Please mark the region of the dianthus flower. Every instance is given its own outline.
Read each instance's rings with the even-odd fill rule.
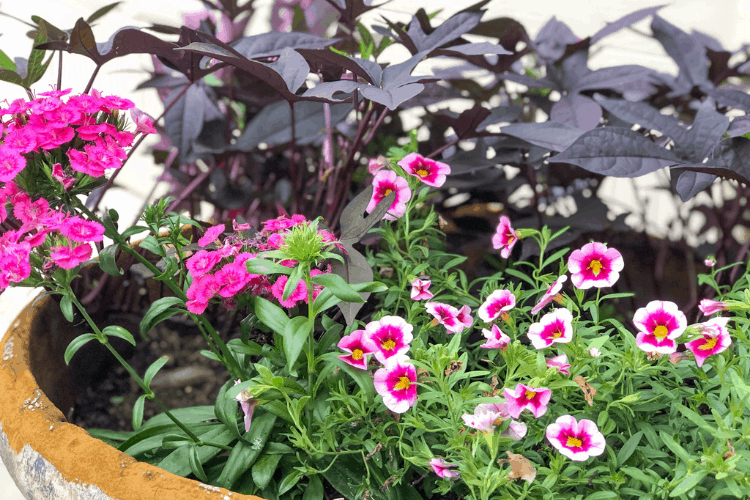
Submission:
[[[78,242],[97,242],[102,241],[105,230],[103,226],[97,222],[85,220],[77,216],[66,218],[60,228],[60,233],[72,240]]]
[[[89,259],[92,254],[92,246],[88,243],[83,244],[72,247],[63,246],[50,248],[50,258],[60,267],[64,269],[72,269]]]

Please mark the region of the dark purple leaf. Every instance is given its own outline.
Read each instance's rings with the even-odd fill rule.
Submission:
[[[729,89],[710,89],[707,94],[717,100],[721,105],[736,109],[739,109],[750,114],[750,95],[741,91]]]
[[[491,115],[491,111],[478,104],[472,108],[461,113],[458,117],[452,124],[455,133],[459,139],[464,139],[468,135],[474,135],[477,128],[485,119]]]
[[[748,184],[750,179],[750,140],[743,137],[736,137],[721,141],[711,154],[711,158],[706,164],[692,165],[689,166],[679,165],[680,168],[716,175]]]
[[[506,126],[501,129],[501,133],[507,135],[518,138],[531,144],[555,151],[562,151],[571,146],[585,131],[577,129],[565,124],[554,122],[545,122],[541,123],[525,123],[513,124]]]
[[[424,85],[420,84],[411,84],[386,90],[371,86],[362,86],[360,92],[363,97],[384,105],[391,110],[395,110],[400,104],[417,95],[424,89]]]
[[[672,177],[678,176],[674,184],[674,188],[680,196],[683,202],[688,201],[713,183],[717,176],[709,174],[687,170],[682,170],[683,164],[678,167],[674,167],[669,170]],[[705,164],[699,164],[698,166],[705,166]]]
[[[395,193],[391,193],[382,199],[368,216],[363,217],[367,206],[372,197],[373,187],[369,185],[364,191],[360,193],[345,207],[340,217],[340,225],[342,229],[340,240],[349,244],[353,244],[361,240],[369,230],[382,220],[383,217],[395,199]]]
[[[509,50],[514,51],[518,42],[527,40],[528,38],[526,31],[522,24],[512,18],[504,17],[483,21],[469,32],[472,34],[495,38],[499,38],[499,44]]]
[[[170,140],[179,149],[179,160],[181,164],[191,152],[193,141],[198,137],[202,129],[205,118],[206,105],[205,101],[210,100],[204,88],[200,85],[194,83],[165,114],[165,129]],[[178,95],[182,89],[174,89],[172,92],[174,96]],[[165,104],[169,105],[172,101],[168,99]]]
[[[741,136],[750,132],[750,115],[746,115],[744,116],[738,117],[732,120],[728,129],[727,134],[731,137],[737,137]]]
[[[708,83],[708,60],[705,52],[705,48],[692,37],[680,29],[666,21],[657,15],[654,15],[651,28],[655,38],[662,44],[668,55],[674,59],[678,66],[681,74],[689,80],[692,85],[702,85]]]
[[[377,86],[381,86],[382,74],[382,70],[379,64],[373,61],[347,57],[329,50],[294,49],[299,53],[310,63],[322,67],[331,66],[347,70],[367,81],[369,83]]]
[[[553,105],[550,116],[550,121],[566,124],[578,129],[585,130],[590,130],[596,128],[599,124],[603,114],[602,109],[596,102],[589,98],[576,93],[564,95]]]
[[[534,41],[537,52],[542,58],[553,62],[559,60],[565,53],[567,45],[576,43],[578,39],[569,27],[564,23],[558,20],[553,16],[542,28]]]
[[[521,84],[531,88],[562,90],[558,84],[544,78],[534,78],[524,75],[507,72],[497,75],[498,78]]]
[[[706,48],[711,50],[715,52],[724,52],[726,51],[721,44],[717,39],[709,35],[702,32],[696,30],[692,30],[691,35],[697,42]]]
[[[579,79],[576,84],[575,90],[579,91],[597,89],[614,89],[631,82],[644,79],[654,71],[643,66],[633,65],[624,65],[622,66],[615,66],[592,71]]]
[[[105,15],[121,3],[123,3],[119,1],[107,5],[98,9],[86,19],[86,23],[92,23]]]
[[[637,124],[649,130],[656,130],[672,138],[677,143],[682,145],[685,141],[686,129],[681,126],[676,118],[666,115],[661,114],[658,110],[645,103],[630,102],[622,100],[606,98],[599,94],[595,94],[594,99],[606,110],[621,119],[631,124]]]
[[[599,40],[616,32],[624,28],[628,27],[649,16],[654,14],[665,6],[667,4],[663,5],[642,9],[629,14],[611,23],[606,23],[606,26],[594,34],[591,38],[590,43],[593,44]]]
[[[254,59],[280,55],[285,48],[300,49],[323,49],[337,42],[340,39],[327,39],[307,33],[292,32],[288,33],[284,32],[269,32],[259,35],[244,37],[235,41],[230,44],[237,52],[249,59]]]
[[[444,48],[436,50],[436,54],[449,56],[454,55],[485,55],[489,54],[504,55],[511,55],[514,53],[507,50],[500,45],[487,42],[482,42],[480,43],[471,43]]]
[[[679,159],[670,151],[660,147],[641,135],[629,129],[613,127],[606,127],[592,130],[585,133],[574,142],[571,146],[561,153],[547,160],[551,163],[571,163],[590,171],[614,177],[638,177],[680,162]]]
[[[397,64],[392,64],[385,68],[383,72],[383,80],[382,87],[386,89],[392,89],[406,84],[419,82],[424,79],[431,79],[428,77],[412,77],[411,73],[418,63],[427,56],[428,51],[423,51],[414,55],[404,62]]]
[[[682,150],[690,161],[699,163],[712,152],[719,142],[729,126],[729,118],[715,110],[715,104],[712,98],[707,98],[701,105],[697,113],[692,126],[687,132],[685,136],[685,141],[682,146]]]
[[[480,21],[484,11],[474,11],[457,13],[427,35],[416,16],[412,18],[406,33],[416,46],[417,51],[431,51],[457,39],[477,26]]]
[[[499,145],[491,144],[495,148],[496,154],[492,159],[487,158],[487,154],[489,149],[488,144],[480,137],[476,142],[474,149],[469,151],[459,150],[451,156],[442,158],[442,161],[451,166],[451,174],[450,179],[457,175],[473,173],[493,167],[499,164],[509,164],[518,163],[523,160],[523,155],[519,149],[501,150],[498,153]]]
[[[280,75],[284,80],[290,92],[295,93],[305,82],[310,70],[309,66],[303,56],[296,52],[290,48],[284,48],[281,52],[278,59],[274,62],[265,64],[271,69]]]
[[[318,83],[315,87],[306,91],[302,94],[302,97],[324,97],[329,100],[333,101],[344,102],[351,98],[351,93],[362,85],[353,81],[341,80],[339,81]],[[336,97],[333,95],[339,95]]]
[[[489,126],[504,122],[515,122],[520,116],[523,111],[522,106],[512,105],[501,105],[490,110],[490,115],[479,124],[476,128],[479,131],[483,131]]]
[[[182,76],[177,77],[169,75],[160,74],[143,82],[136,87],[136,91],[145,88],[167,88],[180,87],[189,83],[186,77]]]

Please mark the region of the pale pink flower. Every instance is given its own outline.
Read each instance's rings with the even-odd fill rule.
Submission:
[[[464,305],[458,311],[456,318],[457,320],[462,326],[467,328],[472,326],[473,322],[473,318],[471,316],[471,310],[468,305]],[[458,334],[464,329],[462,328],[457,331]]]
[[[576,420],[572,415],[565,415],[557,418],[556,422],[546,427],[546,436],[552,445],[563,455],[574,461],[584,461],[593,456],[599,456],[604,452],[606,441],[594,422],[586,419]]]
[[[431,280],[421,280],[417,278],[412,282],[411,299],[414,300],[429,300],[435,296],[430,292],[428,290],[431,284]]]
[[[394,356],[387,360],[385,367],[376,371],[374,375],[374,385],[377,393],[383,397],[383,402],[389,410],[395,413],[404,413],[415,404],[417,397],[417,375],[415,366],[408,362],[407,356]]]
[[[516,305],[516,299],[512,292],[508,290],[498,289],[488,296],[478,310],[479,317],[486,323],[490,323],[499,317],[503,313],[511,310]]]
[[[396,192],[395,198],[384,218],[392,221],[403,216],[406,211],[406,204],[411,197],[411,191],[406,180],[392,171],[380,171],[375,176],[373,183],[374,188],[371,200],[366,208],[366,213],[371,213],[380,201],[392,192]]]
[[[598,288],[612,286],[619,278],[619,273],[624,267],[624,262],[621,253],[614,248],[608,249],[605,244],[597,242],[585,244],[581,249],[573,251],[568,260],[568,269],[571,273],[571,281],[578,289]]]
[[[363,339],[366,334],[366,330],[355,330],[349,335],[343,337],[336,346],[350,354],[337,357],[350,365],[360,369],[367,370],[368,356],[374,353],[363,344]]]
[[[511,417],[518,418],[523,409],[527,409],[537,418],[541,417],[547,410],[547,404],[551,398],[551,390],[546,388],[535,388],[518,383],[513,393],[505,387],[504,394],[508,407],[508,412]]]
[[[460,476],[460,472],[451,470],[449,468],[459,466],[456,464],[451,464],[447,463],[441,458],[434,458],[430,460],[429,464],[434,472],[441,478],[445,478],[450,479],[455,478]]]
[[[85,220],[77,216],[67,218],[60,227],[60,233],[72,240],[78,242],[98,242],[103,240],[105,229],[102,225],[97,222]]]
[[[601,352],[598,348],[594,347],[590,349],[589,350],[589,355],[592,357],[597,357],[601,356],[602,353]]]
[[[699,304],[699,308],[705,316],[709,316],[715,313],[720,311],[729,309],[729,304],[726,302],[707,299],[702,299]]]
[[[384,364],[388,359],[396,356],[405,355],[409,348],[409,344],[413,339],[413,326],[407,323],[403,318],[396,316],[384,316],[380,320],[371,322],[366,325],[366,333],[362,338],[363,345],[368,351],[373,352],[377,360]]]
[[[686,347],[695,355],[697,367],[701,367],[708,356],[718,354],[726,350],[731,344],[731,338],[726,326],[730,318],[724,317],[715,317],[700,325],[702,337],[686,343]]]
[[[438,322],[444,326],[449,334],[458,333],[463,330],[464,326],[457,318],[459,312],[458,309],[447,304],[435,302],[429,302],[425,304],[425,308],[432,316],[436,318]]]
[[[198,241],[198,246],[205,247],[214,242],[218,239],[220,235],[224,232],[225,228],[225,224],[218,224],[207,229],[202,237]]]
[[[704,260],[704,265],[709,266],[707,267],[712,267],[716,264],[716,260],[714,258],[710,257]]]
[[[487,349],[498,349],[505,350],[511,341],[510,337],[500,330],[500,329],[497,325],[493,324],[491,330],[486,329],[482,329],[482,332],[487,341],[483,344],[479,346]]]
[[[501,216],[500,221],[496,229],[496,232],[492,239],[493,248],[498,249],[502,248],[501,255],[502,257],[507,259],[510,255],[515,244],[519,238],[519,234],[511,227],[509,219],[505,216]]]
[[[531,315],[536,314],[548,304],[553,301],[556,296],[562,288],[563,284],[567,281],[567,275],[563,274],[564,275],[559,276],[553,284],[549,286],[548,290],[535,306],[531,309]]]
[[[141,133],[145,135],[148,134],[153,134],[157,133],[157,132],[153,125],[153,122],[149,116],[136,107],[132,107],[130,111],[131,118],[136,125],[135,134]]]
[[[543,349],[555,343],[567,343],[572,340],[573,332],[572,322],[573,318],[571,313],[565,308],[560,308],[544,315],[539,322],[534,323],[528,327],[527,335],[536,349]]]
[[[488,403],[483,403],[476,406],[473,414],[463,413],[462,418],[466,426],[473,428],[483,433],[492,433],[496,427],[502,423],[506,419],[510,417],[508,410],[507,403],[501,402],[496,404]],[[502,401],[499,397],[497,400]]]
[[[640,308],[635,312],[633,321],[639,332],[636,338],[636,345],[642,350],[649,353],[670,354],[676,351],[677,345],[675,340],[681,336],[687,327],[687,319],[675,303],[668,301],[656,301],[649,302],[645,308]]]
[[[562,374],[570,376],[569,368],[572,366],[568,363],[568,359],[566,354],[562,354],[551,358],[546,359],[546,367],[550,368],[554,367]]]
[[[52,247],[50,249],[50,257],[58,266],[64,269],[72,269],[84,262],[90,259],[92,252],[92,247],[88,242],[71,248],[66,246]]]
[[[411,153],[397,163],[409,174],[416,177],[429,186],[440,187],[446,182],[446,175],[451,174],[451,169],[447,164],[426,158],[416,153]]]
[[[239,402],[244,415],[244,422],[246,433],[250,430],[252,418],[255,406],[257,405],[257,401],[247,389],[243,389],[234,399]],[[235,380],[235,385],[241,383],[241,379]]]
[[[389,165],[389,160],[382,156],[378,156],[377,158],[373,158],[369,160],[368,165],[368,169],[369,173],[374,175],[383,168]]]

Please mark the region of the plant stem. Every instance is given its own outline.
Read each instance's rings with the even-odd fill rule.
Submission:
[[[307,428],[311,438],[312,435],[313,417],[313,410],[315,399],[315,387],[313,378],[315,374],[315,355],[314,332],[314,324],[316,313],[314,306],[313,295],[313,285],[310,273],[310,269],[307,269],[304,274],[304,279],[307,287],[308,297],[308,320],[310,324],[307,345],[307,354],[308,390],[310,395],[310,399],[306,406]]]
[[[84,90],[83,94],[88,94],[91,89],[93,85],[93,83],[101,67],[100,65],[97,65],[89,80],[85,89]]]

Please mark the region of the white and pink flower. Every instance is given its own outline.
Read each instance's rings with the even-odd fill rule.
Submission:
[[[482,329],[482,333],[487,340],[484,344],[480,345],[481,348],[492,349],[500,349],[504,351],[511,341],[510,337],[500,330],[500,329],[497,325],[493,325],[491,330],[486,329]]]
[[[687,326],[687,319],[675,303],[668,301],[656,301],[649,302],[645,308],[641,308],[636,311],[633,320],[639,332],[636,338],[636,345],[642,350],[649,353],[670,354],[676,351],[677,347],[676,339],[682,335]]]
[[[534,323],[528,327],[527,335],[535,349],[541,349],[545,348],[555,343],[568,343],[572,340],[573,332],[572,322],[573,318],[571,313],[565,308],[559,308],[551,312],[544,315],[539,322]]]
[[[460,476],[460,473],[458,471],[450,470],[450,468],[459,466],[456,464],[450,464],[446,462],[441,458],[434,458],[430,460],[429,464],[434,472],[441,478],[452,479]]]
[[[702,299],[699,304],[699,308],[705,316],[709,316],[717,312],[729,309],[729,305],[727,302],[711,300],[712,299]]]
[[[726,350],[731,344],[731,337],[726,327],[729,318],[725,317],[716,317],[700,325],[702,337],[694,340],[687,343],[686,346],[695,356],[697,366],[700,368],[708,356],[718,354]]]
[[[484,302],[479,308],[478,313],[479,317],[486,323],[490,323],[499,317],[503,313],[511,310],[516,305],[516,299],[512,292],[508,290],[498,289],[488,296]]]
[[[504,395],[507,402],[509,415],[514,418],[518,418],[523,409],[527,409],[537,418],[541,417],[547,410],[547,405],[551,398],[551,390],[547,388],[535,388],[522,384],[518,384],[512,393],[508,388],[504,389]]]
[[[366,208],[366,213],[371,213],[382,199],[395,191],[396,195],[394,200],[384,218],[392,221],[402,217],[406,211],[406,204],[411,197],[411,190],[406,179],[399,176],[394,171],[378,171],[373,181],[374,188],[371,200]]]
[[[548,304],[553,301],[559,292],[562,288],[563,284],[567,281],[567,275],[563,274],[564,275],[559,276],[553,284],[549,286],[548,290],[535,306],[531,309],[531,315],[536,314]]]
[[[415,366],[408,362],[408,357],[404,356],[395,356],[388,359],[384,367],[376,371],[374,375],[374,385],[377,393],[381,395],[384,403],[388,409],[396,413],[404,413],[415,404],[417,397],[417,375]]]
[[[563,455],[574,461],[584,461],[593,456],[598,456],[603,453],[606,445],[606,440],[593,421],[585,419],[578,421],[572,415],[565,415],[557,418],[555,423],[548,425],[546,429],[546,437],[555,448]]]
[[[246,433],[250,430],[252,418],[257,401],[247,389],[243,389],[234,399],[239,402],[244,415],[244,422]],[[235,380],[235,385],[242,383],[240,379]]]
[[[396,356],[405,355],[409,349],[409,345],[413,338],[412,332],[414,327],[407,323],[403,318],[396,316],[384,316],[378,321],[374,321],[367,324],[365,328],[366,332],[362,337],[362,345],[369,352],[373,353],[378,361],[385,364],[388,359]]]
[[[446,175],[451,174],[451,169],[447,164],[426,158],[416,153],[411,153],[398,162],[398,165],[402,167],[408,174],[416,177],[429,186],[440,187],[446,182]]]
[[[508,408],[508,403],[497,397],[499,402],[494,404],[490,403],[484,403],[476,406],[473,414],[463,414],[462,417],[466,426],[476,429],[483,433],[492,433],[497,426],[501,425],[503,421],[511,418]],[[527,431],[526,424],[511,419],[511,422],[506,430],[501,433],[501,437],[511,438],[516,441],[520,440],[526,435]]]
[[[368,356],[373,353],[364,346],[363,342],[363,338],[366,334],[366,330],[355,330],[349,335],[343,337],[339,342],[337,347],[351,354],[338,356],[338,358],[350,365],[360,369],[367,370]]]
[[[457,333],[463,330],[464,326],[458,319],[459,310],[456,308],[447,304],[436,302],[429,302],[425,304],[425,308],[438,322],[444,326],[449,334]]]
[[[511,226],[509,219],[505,216],[501,216],[499,223],[496,229],[496,232],[492,239],[493,249],[502,249],[501,256],[506,259],[510,256],[512,249],[519,238],[519,234]]]
[[[592,242],[585,245],[580,249],[573,252],[568,260],[568,269],[571,273],[571,281],[578,289],[588,289],[592,287],[600,288],[614,285],[619,278],[619,273],[624,267],[624,262],[621,253],[614,248],[608,249],[604,243]]]
[[[562,354],[551,358],[546,359],[546,364],[548,368],[555,368],[562,374],[570,376],[569,368],[572,366],[568,363],[568,359],[566,354]]]
[[[412,282],[411,299],[414,300],[429,300],[435,296],[430,292],[428,290],[431,284],[431,280],[422,280],[418,278]]]

